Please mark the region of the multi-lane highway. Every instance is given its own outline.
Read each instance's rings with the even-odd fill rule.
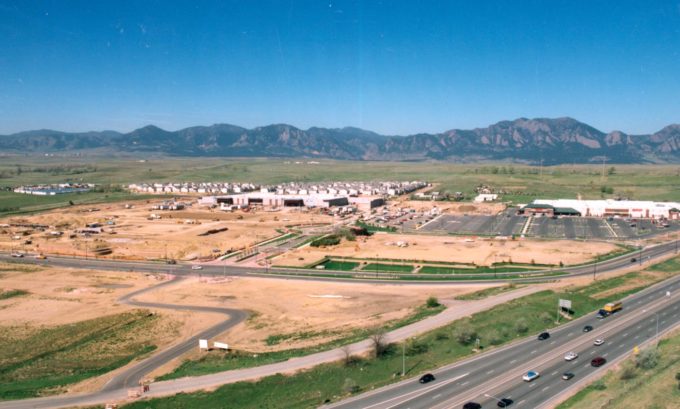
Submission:
[[[419,375],[398,384],[388,386],[330,406],[334,408],[395,409],[426,409],[461,408],[467,402],[473,401],[482,404],[483,408],[496,407],[497,399],[508,398],[514,401],[513,407],[534,409],[550,404],[565,390],[581,386],[584,381],[611,366],[612,362],[630,353],[634,347],[654,339],[658,334],[680,325],[680,276],[651,287],[624,300],[624,310],[604,319],[597,319],[594,313],[553,330],[549,339],[541,341],[535,335],[518,342],[434,371],[436,381],[423,385],[418,382]],[[539,378],[531,382],[522,381],[522,376],[529,370],[537,371],[541,374]],[[604,357],[608,362],[600,368],[591,367],[590,360],[597,356]],[[571,351],[578,353],[579,357],[572,361],[565,361],[564,355]],[[574,373],[575,377],[568,381],[562,379],[562,374],[568,371]],[[598,337],[606,340],[603,345],[596,347],[593,343]],[[589,332],[582,332],[587,324],[595,328]]]

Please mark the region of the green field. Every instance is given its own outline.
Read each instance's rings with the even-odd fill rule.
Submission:
[[[563,292],[543,291],[517,299],[427,333],[408,343],[406,362],[409,377],[455,361],[472,354],[473,340],[479,338],[483,347],[490,348],[554,327],[555,309],[559,297],[573,300],[576,318],[600,308],[604,303],[622,298],[626,295],[652,284],[662,278],[640,273],[632,273],[617,278],[598,281],[594,289],[590,286],[574,287]],[[256,382],[242,382],[225,385],[210,393],[203,392],[179,395],[133,403],[124,407],[133,409],[198,407],[279,408],[285,402],[285,408],[307,408],[316,407],[327,401],[335,401],[348,396],[346,385],[356,385],[359,393],[400,380],[397,375],[401,370],[401,346],[393,346],[384,357],[355,360],[347,365],[340,363],[321,365],[310,370],[291,376],[275,375]],[[635,288],[611,292],[607,297],[593,298],[598,292],[628,285],[632,280],[636,283]]]
[[[395,264],[371,263],[369,263],[360,270],[363,272],[390,272],[409,273],[413,271],[414,267],[413,265]]]
[[[380,180],[388,178],[392,180],[425,180],[440,183],[438,190],[448,193],[459,191],[471,198],[474,194],[474,188],[481,184],[491,185],[509,192],[502,198],[517,203],[525,203],[537,197],[553,197],[574,198],[579,194],[584,198],[612,197],[618,195],[641,200],[680,200],[680,186],[675,182],[680,173],[678,166],[668,165],[615,165],[614,174],[602,176],[601,165],[567,165],[539,168],[534,166],[501,164],[457,164],[430,162],[365,162],[322,160],[320,165],[295,164],[290,159],[178,158],[147,157],[145,162],[139,162],[140,156],[114,159],[107,157],[83,157],[75,158],[6,156],[0,164],[0,187],[27,184],[53,183],[75,181],[103,184],[176,181],[228,181],[262,183],[266,184],[296,181]],[[602,194],[602,186],[612,187],[614,194]]]
[[[329,260],[319,264],[324,266],[325,269],[332,270],[345,271],[349,271],[353,270],[361,264],[357,262],[353,262],[334,260]]]
[[[156,348],[143,334],[154,328],[158,320],[157,316],[151,315],[144,311],[137,311],[128,313],[113,315],[71,324],[41,329],[5,326],[0,328],[0,399],[16,399],[33,397],[62,392],[61,387],[103,374],[126,364],[135,358],[147,354]]]
[[[103,192],[92,192],[72,194],[65,194],[50,196],[41,196],[22,194],[4,191],[0,191],[0,217],[9,215],[30,213],[44,211],[74,205],[92,204],[133,200],[139,200],[151,197],[147,195],[139,195],[122,192],[105,193]]]

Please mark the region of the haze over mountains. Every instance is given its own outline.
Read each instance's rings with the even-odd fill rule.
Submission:
[[[289,125],[279,124],[249,129],[227,124],[191,127],[176,131],[167,131],[151,125],[126,133],[119,133],[114,131],[71,133],[48,130],[38,130],[0,136],[0,152],[10,153],[103,152],[115,154],[130,153],[153,154],[177,156],[248,157],[299,157],[353,160],[436,160],[462,162],[485,161],[507,161],[548,164],[601,162],[604,157],[608,163],[680,163],[680,124],[672,124],[650,135],[629,135],[619,131],[605,133],[571,118],[542,118],[532,119],[520,118],[513,121],[502,121],[485,128],[466,130],[455,129],[435,134],[418,134],[406,136],[387,136],[356,128],[331,129],[313,127],[305,131]]]

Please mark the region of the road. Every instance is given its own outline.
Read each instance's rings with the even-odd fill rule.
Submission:
[[[680,277],[676,277],[625,298],[623,311],[601,320],[590,314],[553,330],[548,340],[538,341],[534,335],[518,342],[439,369],[433,372],[437,379],[430,384],[422,385],[418,383],[418,374],[413,378],[328,406],[328,408],[401,409],[419,409],[460,408],[465,402],[474,401],[482,404],[485,408],[497,406],[493,397],[514,399],[515,403],[512,407],[532,409],[550,405],[558,396],[571,388],[578,388],[591,376],[596,376],[606,370],[616,360],[630,353],[635,345],[640,345],[656,336],[656,313],[659,312],[659,333],[680,325]],[[522,381],[522,376],[529,370],[537,370],[542,376],[531,383]],[[604,356],[610,362],[597,369],[590,366],[590,360],[596,356]],[[570,351],[576,352],[581,356],[572,362],[565,362],[564,355]],[[561,380],[561,374],[568,370],[576,376],[570,381]],[[604,338],[607,342],[598,348],[592,344],[596,338]],[[594,331],[584,333],[581,329],[586,325],[594,326]],[[667,291],[672,292],[670,297],[665,296]]]
[[[190,264],[164,264],[156,262],[130,261],[103,259],[90,259],[55,256],[50,257],[46,260],[39,260],[29,257],[19,259],[13,258],[7,253],[0,253],[0,260],[10,260],[18,262],[51,265],[73,268],[81,268],[120,271],[159,272],[165,272],[181,276],[202,274],[201,275],[218,276],[222,275],[278,278],[292,280],[361,282],[366,283],[387,283],[403,285],[431,285],[459,283],[503,283],[509,281],[503,276],[510,275],[517,275],[522,272],[496,273],[498,279],[490,280],[479,280],[471,279],[463,281],[441,280],[413,280],[403,281],[391,279],[357,279],[352,277],[357,272],[322,270],[323,274],[333,274],[335,277],[318,277],[319,271],[307,269],[278,268],[270,269],[271,273],[262,273],[263,268],[259,267],[204,265],[201,270],[192,270]],[[559,271],[565,272],[572,276],[594,275],[623,269],[633,266],[632,258],[636,259],[635,263],[641,266],[659,258],[672,254],[680,254],[680,241],[677,240],[646,248],[632,254],[627,254],[603,261],[576,266],[559,268]],[[534,278],[529,277],[511,279],[515,282],[528,282],[545,281],[546,278]],[[533,270],[525,272],[529,274],[548,273],[552,270]],[[471,276],[466,274],[456,274],[457,277]]]
[[[105,392],[127,388],[133,386],[137,386],[144,376],[170,361],[197,347],[199,339],[211,339],[224,332],[246,319],[249,314],[245,311],[231,308],[196,306],[145,302],[137,301],[136,297],[146,293],[152,292],[164,287],[175,284],[183,278],[178,277],[155,286],[139,290],[121,297],[118,302],[138,307],[154,309],[162,309],[181,310],[225,314],[229,318],[204,330],[199,333],[152,356],[128,368],[117,374],[105,384],[101,391]]]

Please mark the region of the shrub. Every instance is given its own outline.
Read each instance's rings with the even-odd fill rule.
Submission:
[[[547,324],[547,323],[551,323],[553,321],[552,316],[552,314],[551,314],[547,312],[542,312],[539,317],[541,321]]]
[[[521,318],[517,320],[515,324],[515,328],[516,332],[522,334],[527,332],[529,328],[527,323],[525,319]]]
[[[406,350],[406,354],[410,356],[421,354],[427,352],[429,348],[428,344],[426,342],[417,340],[413,340],[407,344]]]
[[[440,340],[445,340],[449,339],[449,335],[443,332],[437,332],[435,335],[435,340],[442,341]]]
[[[630,380],[636,377],[637,375],[636,368],[632,365],[624,365],[620,374],[619,377],[622,380]]]
[[[637,367],[648,370],[654,368],[658,364],[659,356],[658,351],[654,348],[648,348],[641,351],[637,357],[636,364]]]
[[[330,235],[328,236],[322,237],[311,242],[310,246],[314,247],[318,247],[331,246],[336,245],[340,243],[341,239],[338,235]]]
[[[486,336],[486,337],[491,345],[497,345],[501,344],[504,340],[504,336],[496,330],[492,329]]]
[[[439,306],[440,306],[440,304],[437,298],[433,296],[431,296],[427,299],[426,304],[426,306],[429,308],[435,308]]]
[[[455,339],[462,345],[468,345],[475,341],[477,337],[477,331],[468,324],[461,324],[455,328],[453,332]]]
[[[346,378],[343,384],[343,390],[348,393],[354,393],[358,392],[360,388],[354,380],[350,378]]]

